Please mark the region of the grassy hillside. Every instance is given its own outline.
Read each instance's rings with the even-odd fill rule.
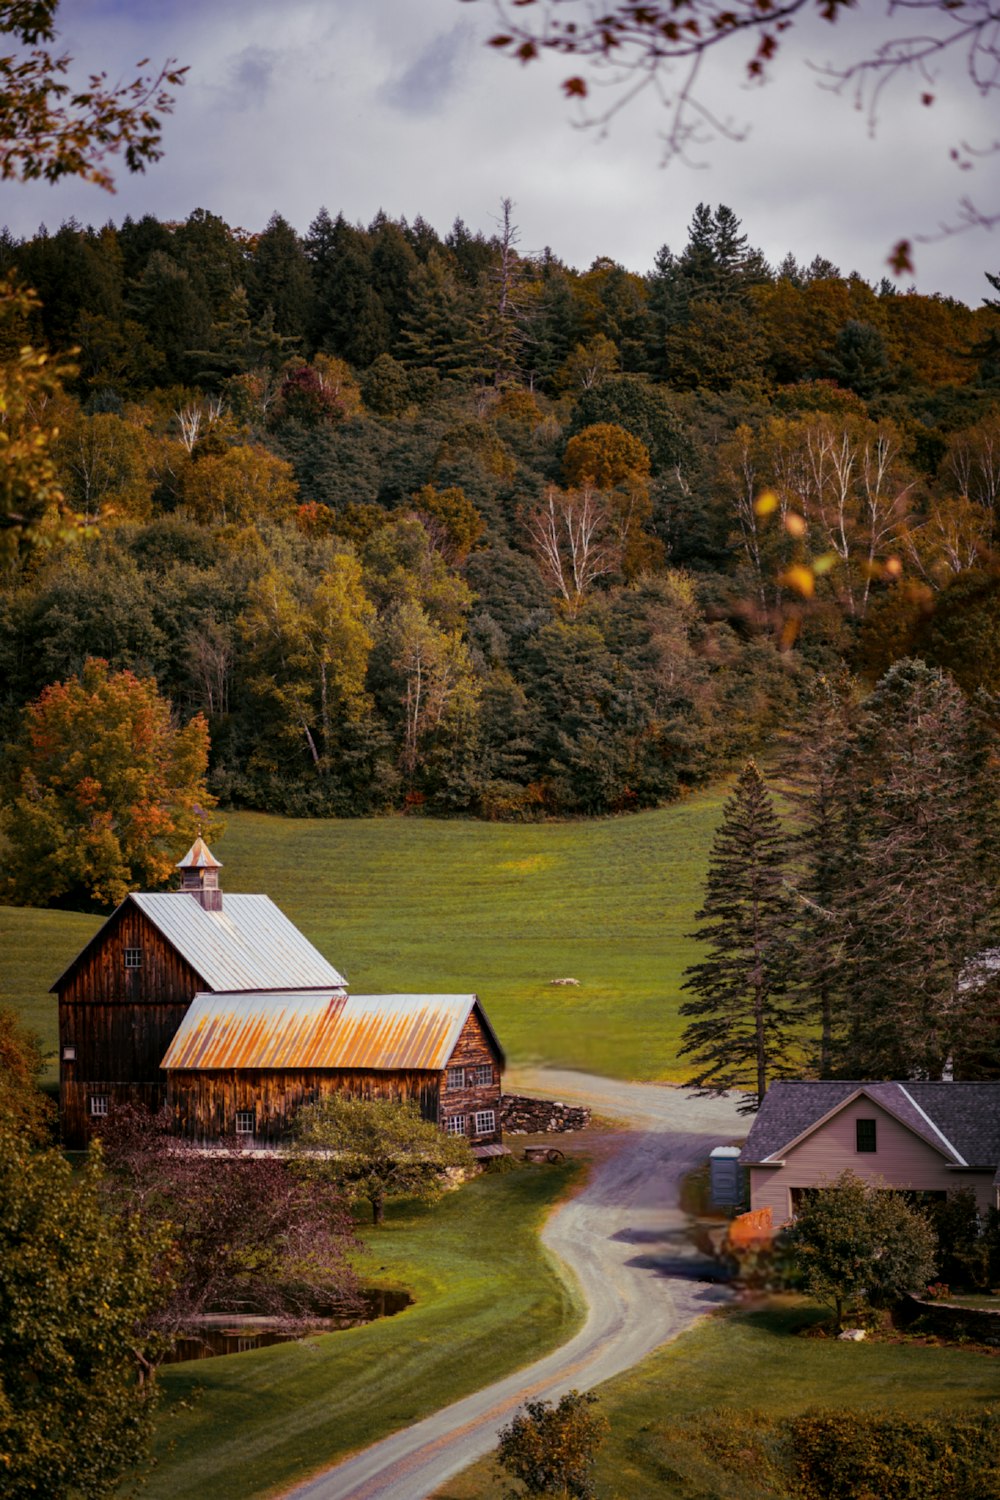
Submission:
[[[676,1056],[680,978],[696,947],[686,938],[699,900],[707,853],[724,794],[701,793],[664,809],[620,819],[521,826],[405,818],[349,821],[293,820],[244,813],[232,815],[216,851],[224,863],[224,889],[267,892],[348,978],[355,991],[477,991],[515,1062],[572,1066],[632,1079],[680,1077]],[[73,914],[0,909],[0,999],[15,1006],[54,1048],[56,1007],[45,991],[96,925],[96,919]],[[576,977],[580,986],[554,987],[549,980]]]
[[[718,1466],[704,1451],[698,1437],[672,1429],[676,1421],[698,1417],[711,1431],[713,1410],[760,1411],[773,1420],[821,1405],[854,1409],[901,1408],[911,1415],[934,1416],[965,1406],[977,1408],[996,1399],[996,1360],[979,1350],[876,1342],[859,1344],[796,1337],[792,1331],[809,1317],[796,1299],[779,1299],[770,1307],[732,1312],[709,1320],[654,1353],[632,1369],[597,1388],[610,1431],[598,1459],[595,1490],[600,1500],[708,1500],[745,1500],[760,1493],[745,1462],[735,1473]],[[440,1488],[437,1500],[500,1500],[509,1492],[493,1462],[486,1458]]]
[[[510,1174],[485,1174],[431,1208],[418,1204],[389,1204],[385,1225],[363,1230],[369,1251],[361,1271],[373,1284],[408,1288],[416,1304],[394,1317],[355,1329],[245,1353],[164,1367],[160,1377],[165,1399],[156,1437],[157,1465],[143,1494],[150,1500],[244,1500],[281,1491],[311,1473],[523,1365],[569,1338],[582,1320],[577,1292],[564,1281],[538,1239],[538,1225],[571,1185],[579,1168],[570,1162],[560,1167],[524,1167]]]

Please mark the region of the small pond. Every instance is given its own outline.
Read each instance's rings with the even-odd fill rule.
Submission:
[[[271,1320],[259,1317],[214,1316],[193,1332],[178,1336],[171,1351],[162,1362],[168,1364],[238,1353],[282,1343],[314,1333],[323,1333],[362,1325],[378,1318],[392,1316],[411,1304],[413,1300],[406,1292],[376,1288],[363,1291],[364,1310],[355,1317],[318,1318],[308,1329],[298,1328],[292,1332]]]

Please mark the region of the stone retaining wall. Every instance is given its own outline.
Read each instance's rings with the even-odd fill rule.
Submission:
[[[942,1301],[927,1301],[908,1294],[894,1309],[893,1322],[904,1329],[919,1320],[921,1328],[947,1339],[964,1339],[984,1344],[1000,1347],[1000,1310],[966,1307]]]
[[[590,1123],[591,1111],[588,1107],[571,1106],[555,1101],[508,1094],[502,1094],[500,1102],[500,1119],[502,1130],[509,1135],[536,1133],[565,1133],[585,1129]]]

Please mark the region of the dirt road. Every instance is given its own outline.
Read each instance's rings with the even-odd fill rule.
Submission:
[[[690,1249],[684,1237],[684,1216],[676,1205],[680,1179],[714,1147],[746,1132],[729,1100],[693,1100],[680,1090],[664,1086],[622,1083],[578,1073],[541,1070],[518,1074],[517,1089],[569,1101],[590,1103],[600,1114],[623,1117],[633,1128],[617,1136],[608,1154],[599,1160],[586,1187],[552,1216],[542,1235],[546,1245],[577,1276],[589,1311],[584,1327],[566,1344],[534,1364],[385,1439],[290,1492],[294,1500],[422,1500],[453,1475],[495,1446],[497,1432],[525,1399],[557,1397],[569,1388],[589,1388],[625,1369],[689,1325],[725,1295],[718,1287],[690,1279]],[[687,1262],[688,1276],[671,1275]]]

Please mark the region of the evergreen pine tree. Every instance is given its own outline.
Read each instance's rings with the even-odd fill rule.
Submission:
[[[736,1088],[746,1091],[745,1111],[759,1107],[770,1081],[799,1071],[801,1010],[791,984],[791,907],[784,887],[787,847],[771,797],[753,760],[743,768],[712,845],[703,906],[695,916],[703,925],[694,936],[708,947],[708,957],[687,969],[683,987],[695,996],[681,1006],[681,1015],[692,1018],[684,1031],[680,1054],[690,1056],[696,1070],[687,1085],[703,1093],[719,1093]]]
[[[887,672],[861,710],[843,755],[845,809],[838,904],[844,928],[844,1024],[834,1062],[839,1076],[883,1078],[940,1078],[979,1022],[980,996],[964,981],[970,962],[991,937],[996,913],[996,812],[989,771],[990,735],[949,676],[919,660],[902,660]]]
[[[301,346],[308,334],[312,315],[313,290],[311,267],[302,243],[293,227],[275,212],[254,245],[247,272],[247,293],[251,317],[254,322],[260,322],[271,308],[273,326],[278,334],[294,340]]]
[[[840,906],[848,847],[844,839],[849,797],[842,758],[855,704],[856,684],[845,674],[838,677],[820,677],[784,756],[782,768],[786,797],[791,802],[797,825],[791,839],[792,865],[789,884],[796,906],[795,978],[808,1015],[819,1031],[818,1073],[821,1078],[832,1077],[835,1035],[843,1021],[842,994],[845,921]]]

